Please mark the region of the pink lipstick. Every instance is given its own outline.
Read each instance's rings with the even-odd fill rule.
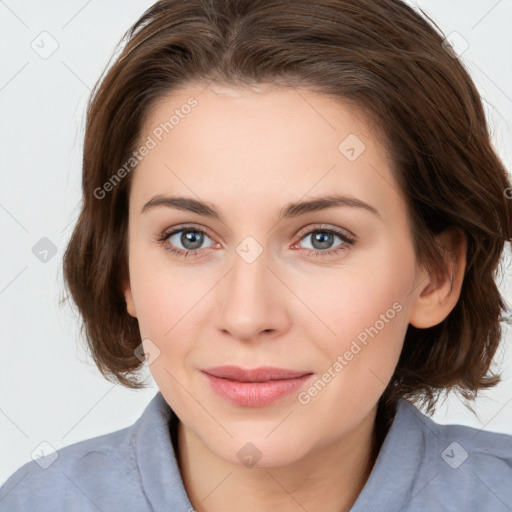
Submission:
[[[215,392],[236,405],[248,407],[261,407],[266,406],[299,389],[314,374],[311,372],[299,371],[270,367],[262,367],[254,369],[246,369],[234,366],[222,366],[207,368],[202,370]]]

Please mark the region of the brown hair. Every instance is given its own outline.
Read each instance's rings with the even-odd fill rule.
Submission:
[[[426,330],[408,326],[401,358],[380,403],[393,405],[400,396],[421,400],[432,411],[441,391],[453,388],[469,401],[479,389],[495,385],[500,379],[489,370],[501,337],[501,314],[506,308],[494,279],[505,241],[512,239],[512,209],[504,193],[510,187],[505,168],[493,150],[480,97],[464,66],[447,47],[440,29],[400,0],[161,0],[148,9],[125,34],[123,51],[96,84],[88,104],[83,161],[83,206],[64,257],[64,273],[67,287],[80,312],[89,349],[98,368],[107,379],[131,388],[145,387],[137,377],[142,364],[133,352],[141,343],[137,320],[128,315],[121,284],[127,277],[127,247],[128,201],[131,176],[129,172],[98,199],[98,192],[133,153],[149,110],[167,93],[194,83],[218,82],[235,86],[264,83],[293,87],[305,87],[353,103],[380,129],[393,163],[395,175],[410,214],[413,240],[418,260],[432,270],[445,272],[445,262],[433,236],[454,225],[467,236],[467,264],[459,302],[443,322]]]

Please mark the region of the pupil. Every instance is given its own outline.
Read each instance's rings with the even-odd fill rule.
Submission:
[[[332,234],[327,233],[323,232],[317,232],[314,236],[314,240],[316,243],[316,241],[320,242],[320,247],[317,247],[324,249],[329,247],[332,240],[329,240],[332,238]]]
[[[182,234],[181,241],[184,247],[191,250],[200,247],[202,244],[202,233],[195,232],[189,231]],[[189,243],[190,242],[193,244],[189,245]]]

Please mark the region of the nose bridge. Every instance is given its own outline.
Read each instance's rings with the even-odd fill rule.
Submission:
[[[222,289],[224,294],[219,313],[219,329],[230,332],[234,337],[242,339],[250,339],[255,337],[263,331],[283,329],[282,321],[286,318],[283,301],[278,289],[278,281],[269,268],[271,264],[269,251],[264,249],[253,237],[247,237],[236,247],[233,262],[233,266],[227,277],[227,281]]]

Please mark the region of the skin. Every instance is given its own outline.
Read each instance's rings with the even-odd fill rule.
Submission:
[[[303,89],[285,89],[270,85],[241,89],[197,83],[161,99],[146,119],[141,140],[192,96],[199,102],[145,157],[134,172],[129,205],[129,280],[124,286],[128,313],[138,319],[145,350],[156,355],[148,366],[165,399],[180,419],[178,460],[186,489],[194,508],[199,512],[260,511],[348,511],[363,488],[374,462],[369,456],[377,403],[396,366],[409,322],[420,329],[438,324],[450,313],[459,298],[465,263],[466,242],[459,232],[449,231],[441,235],[450,253],[452,281],[430,274],[416,262],[406,207],[393,175],[392,165],[378,135],[354,108],[338,100]],[[397,301],[402,307],[307,405],[299,402],[295,392],[269,406],[252,408],[232,404],[213,392],[200,368],[229,364],[250,368],[269,366],[314,372],[315,381],[348,349],[358,334],[375,323]],[[378,215],[361,207],[340,206],[279,221],[279,210],[289,203],[335,193],[344,194],[365,202],[378,210]],[[142,207],[157,194],[186,196],[208,202],[221,212],[224,221],[160,205],[141,214]],[[357,241],[336,255],[325,256],[325,251],[345,244],[335,235],[327,246],[316,243],[312,234],[329,228],[352,234]],[[181,232],[164,242],[156,240],[163,234],[183,225],[208,232],[195,246],[181,237]],[[350,133],[365,144],[365,150],[352,162],[337,148]],[[236,454],[248,441],[254,444],[262,455],[254,467],[246,467]],[[250,235],[263,252],[249,264],[236,249]],[[174,256],[164,248],[172,246],[185,250],[199,245],[202,255]]]

